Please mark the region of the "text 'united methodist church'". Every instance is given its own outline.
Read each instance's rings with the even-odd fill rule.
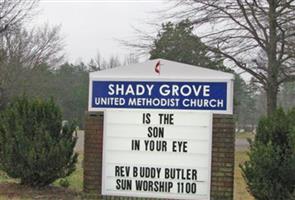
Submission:
[[[229,109],[228,106],[229,105],[228,98],[231,85],[228,77],[223,77],[228,74],[211,70],[168,61],[165,61],[161,69],[161,79],[156,79],[158,78],[147,63],[139,64],[136,70],[133,69],[132,73],[125,67],[111,70],[105,73],[105,76],[111,76],[110,71],[125,70],[129,72],[130,78],[138,77],[138,81],[120,80],[119,76],[113,81],[109,79],[105,80],[92,80],[90,90],[92,97],[90,104],[92,108],[128,108],[151,109],[155,108],[166,109],[189,110],[206,110],[225,111]],[[169,80],[169,74],[179,74],[179,81]],[[193,75],[190,74],[199,75],[198,79],[193,77],[189,80],[186,78]],[[215,77],[216,82],[212,82],[211,76]],[[216,76],[221,78],[220,80],[216,80]],[[185,76],[185,82],[184,80],[180,77]],[[168,80],[163,81],[163,77]],[[148,77],[150,73],[152,76]]]

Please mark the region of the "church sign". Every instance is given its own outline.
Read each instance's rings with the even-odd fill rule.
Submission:
[[[89,153],[93,152],[91,143],[95,143],[100,147],[95,151],[101,151],[102,160],[96,165],[102,167],[99,177],[101,181],[100,190],[102,196],[131,197],[177,199],[210,200],[211,194],[212,159],[212,134],[213,114],[233,114],[233,75],[231,74],[169,61],[161,59],[153,69],[155,61],[91,73],[89,85],[89,112],[103,112],[103,126],[93,130],[93,135],[100,134],[101,141],[87,140],[90,145],[84,144]],[[224,126],[223,133],[220,129],[220,134],[231,133],[231,127]],[[225,160],[225,166],[233,166],[230,159]],[[224,142],[223,145],[226,152],[231,152],[232,147],[228,150]],[[88,181],[93,178],[87,176],[84,180]],[[217,141],[224,141],[219,135]],[[214,162],[222,162],[216,158]],[[229,139],[223,139],[226,141],[233,142]],[[229,182],[230,191],[231,191],[232,187]],[[90,168],[95,164],[89,164]],[[88,132],[92,132],[91,127]]]

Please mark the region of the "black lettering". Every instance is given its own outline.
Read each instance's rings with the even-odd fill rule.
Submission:
[[[116,182],[116,189],[119,190],[120,188],[120,179],[117,179]]]
[[[192,172],[192,180],[197,180],[197,170],[193,169]]]
[[[119,190],[132,190],[132,180],[118,179],[116,181],[116,189]]]
[[[153,130],[152,127],[148,127],[148,135],[146,136],[151,137],[152,137],[153,134],[152,131]]]
[[[131,150],[134,151],[140,151],[140,140],[132,140],[131,145]]]
[[[115,176],[120,176],[120,167],[119,166],[115,166]]]
[[[148,127],[148,135],[146,136],[150,137],[159,138],[164,138],[164,127]]]
[[[183,152],[187,153],[187,142],[183,142]]]
[[[172,151],[175,152],[182,152],[187,153],[188,149],[187,151],[187,141],[173,141],[172,144]]]
[[[130,167],[128,166],[115,166],[115,176],[128,177],[129,177],[130,171]]]
[[[188,183],[178,182],[177,185],[177,192],[179,193],[194,194],[197,192],[197,187],[196,183]]]
[[[158,114],[160,118],[160,124],[167,124],[174,125],[174,114]]]
[[[150,121],[151,114],[149,113],[144,113],[143,116],[143,124],[150,124],[151,120]]]
[[[126,177],[129,177],[130,173],[130,167],[125,167],[126,175]]]
[[[137,191],[141,191],[158,192],[163,192],[167,193],[172,191],[171,190],[173,187],[173,182],[157,181],[148,181],[136,180],[135,183],[135,187]]]
[[[145,147],[145,151],[151,151],[166,152],[167,150],[167,141],[158,141],[148,140],[144,140]]]
[[[196,181],[197,179],[197,170],[195,169],[190,169],[172,168],[165,168],[164,171],[164,178],[167,179],[171,179],[188,180],[192,180]]]
[[[137,167],[133,167],[133,177],[137,177],[138,175],[138,168]]]

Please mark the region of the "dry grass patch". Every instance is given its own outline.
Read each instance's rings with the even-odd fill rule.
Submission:
[[[246,184],[243,177],[242,178],[241,170],[239,166],[241,164],[245,162],[248,158],[247,153],[244,151],[236,151],[235,156],[235,171],[234,190],[234,200],[254,200],[254,198],[248,193]]]
[[[253,140],[255,138],[255,134],[251,132],[244,132],[240,133],[236,133],[236,139],[247,139],[245,140],[249,139]]]

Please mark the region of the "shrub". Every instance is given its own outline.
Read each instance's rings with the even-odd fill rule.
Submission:
[[[70,185],[69,181],[67,180],[69,179],[63,178],[59,180],[59,184],[61,187],[68,188]]]
[[[294,199],[295,173],[295,109],[294,109],[286,114],[282,109],[278,109],[272,116],[268,117],[262,118],[259,123],[256,136],[254,141],[250,141],[249,161],[245,162],[241,167],[243,175],[248,187],[249,192],[258,200],[287,200]]]
[[[5,171],[11,178],[19,178],[22,184],[28,185],[34,187],[40,187],[48,185],[57,179],[65,177],[71,174],[75,169],[75,165],[77,161],[77,155],[74,151],[74,147],[76,143],[75,128],[76,127],[74,123],[68,125],[62,126],[62,117],[60,109],[56,106],[52,99],[47,101],[36,99],[30,100],[24,96],[17,99],[2,112],[0,116],[0,164],[1,170]]]

